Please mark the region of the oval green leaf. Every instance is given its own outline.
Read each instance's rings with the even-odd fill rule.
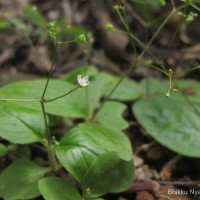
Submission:
[[[126,136],[122,132],[112,129],[103,126],[95,123],[83,123],[78,126],[78,128],[75,128],[68,132],[65,136],[61,141],[59,146],[57,146],[56,150],[56,154],[58,158],[63,165],[78,181],[82,181],[83,177],[93,161],[96,158],[100,155],[107,152],[115,152],[122,159],[127,161],[131,160],[132,156],[132,152],[130,142]]]
[[[0,177],[0,197],[7,200],[23,200],[32,199],[40,195],[40,193],[37,185],[39,180],[45,175],[46,171],[46,169],[39,166],[27,159],[23,158],[21,159],[16,161],[3,171]]]
[[[60,116],[71,117],[85,117],[87,113],[86,106],[86,102],[80,100],[84,97],[84,89],[78,89],[69,95],[60,99],[51,102],[45,103],[46,111],[47,113]],[[24,99],[39,99],[43,92],[46,82],[45,78],[44,80],[33,80],[21,81],[4,86],[0,90],[0,94],[1,98],[5,98]],[[76,86],[71,84],[64,81],[58,80],[50,80],[45,97],[45,99],[52,99],[62,95],[68,92]],[[11,101],[14,103],[23,107],[27,107],[32,109],[41,111],[41,106],[39,102],[27,102]]]
[[[62,178],[51,176],[53,177],[47,177],[40,180],[38,185],[39,187],[39,189],[42,195],[45,199],[46,200],[81,200],[81,197],[77,189],[68,181]]]
[[[9,141],[14,143],[23,144],[41,141],[44,137],[45,133],[45,129],[44,120],[41,112],[34,110],[28,108],[20,107],[14,104],[5,102],[1,102],[0,107],[1,114],[0,117],[1,124],[0,125],[0,136]]]
[[[120,159],[116,153],[114,152],[107,152],[99,156],[93,161],[86,174],[81,184],[82,184],[85,190],[90,192],[90,197],[98,197],[109,192],[120,192],[124,190],[131,184],[133,177],[134,169],[132,160],[131,162],[128,162]]]
[[[126,108],[127,107],[123,104],[118,102],[106,102],[102,108],[96,116],[96,121],[97,121],[103,125],[108,127],[111,128],[121,130],[125,129],[128,127],[128,123],[127,122],[123,117],[122,115]]]
[[[172,99],[174,98],[167,99],[159,97],[150,98],[141,100],[135,103],[133,107],[133,111],[135,116],[139,122],[146,130],[151,136],[155,138],[158,142],[172,150],[180,154],[187,156],[196,157],[200,157],[200,122],[199,124],[200,117],[191,106],[187,101],[178,100]]]

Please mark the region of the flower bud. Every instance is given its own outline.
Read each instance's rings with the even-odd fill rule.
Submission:
[[[106,23],[104,26],[105,29],[109,31],[113,30],[114,28],[114,26],[110,23]]]
[[[87,43],[87,40],[85,34],[81,34],[76,38],[76,42],[83,43]]]

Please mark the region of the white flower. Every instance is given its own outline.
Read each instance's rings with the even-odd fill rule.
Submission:
[[[83,76],[79,75],[77,77],[78,84],[83,87],[88,86],[86,85],[90,85],[89,84],[88,78],[89,80],[88,76],[81,77]]]

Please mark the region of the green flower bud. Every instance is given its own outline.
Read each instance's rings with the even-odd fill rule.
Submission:
[[[196,13],[191,12],[186,16],[185,21],[188,23],[190,23],[194,21],[194,19],[199,15]]]
[[[114,5],[113,8],[116,12],[117,11],[119,10],[119,5]]]
[[[160,5],[162,6],[166,6],[166,1],[164,0],[159,0]]]
[[[182,12],[178,12],[177,15],[181,17],[185,17],[185,14]]]
[[[76,38],[76,42],[83,43],[87,43],[87,40],[85,34],[81,34]]]
[[[49,22],[47,25],[47,29],[49,30],[50,34],[51,37],[54,38],[57,36],[57,27],[55,22]]]
[[[153,61],[149,59],[150,60],[146,60],[145,62],[145,66],[151,66],[153,63]]]
[[[106,23],[104,26],[105,29],[109,31],[113,30],[114,28],[114,26],[110,23]]]
[[[178,91],[178,89],[174,88],[171,90],[175,93],[179,92]]]
[[[173,74],[173,73],[172,69],[169,69],[169,73],[170,75]]]
[[[0,30],[5,29],[7,25],[5,21],[1,20],[0,21]]]
[[[170,96],[170,92],[167,92],[165,96],[167,98],[171,97]]]

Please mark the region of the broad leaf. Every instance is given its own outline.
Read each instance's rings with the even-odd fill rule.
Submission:
[[[85,136],[88,140],[88,141],[91,140],[92,142],[96,142],[99,146],[107,151],[112,151],[117,153],[117,154],[120,158],[128,161],[129,160],[132,158],[132,151],[129,139],[128,138],[124,133],[118,130],[113,130],[104,126],[96,124],[97,123],[84,123],[79,125],[79,128],[83,131]]]
[[[126,160],[131,160],[132,156],[132,152],[129,140],[122,132],[104,127],[100,125],[93,123],[83,123],[78,126],[78,128],[75,128],[68,132],[65,136],[61,141],[59,146],[56,149],[56,153],[58,158],[65,168],[79,181],[81,181],[86,172],[95,158],[104,153],[109,152],[115,152],[121,159]]]
[[[172,150],[178,153],[188,156],[196,157],[200,157],[200,122],[199,124],[200,117],[193,108],[187,101],[178,100],[171,98],[167,99],[158,97],[153,98],[145,99],[139,101],[134,104],[133,109],[134,114],[137,119],[140,123],[155,140]]]
[[[109,192],[119,192],[123,191],[129,187],[131,183],[132,183],[134,175],[134,164],[132,159],[128,161],[121,160],[121,162],[119,164],[117,169],[115,170],[118,170],[118,174],[116,178],[116,182],[113,185],[113,187],[111,191]]]
[[[81,200],[80,194],[79,193],[75,187],[71,183],[66,180],[62,178],[56,177],[48,177],[41,179],[39,182],[39,189],[42,195],[45,199],[46,200]]]
[[[121,130],[122,130],[128,127],[128,123],[124,120],[122,115],[124,110],[126,109],[126,106],[124,104],[117,102],[106,102],[105,104],[96,116],[95,120],[101,123],[101,124],[110,128]]]
[[[39,180],[43,177],[46,171],[46,169],[36,165],[36,164],[31,161],[24,158],[23,158],[19,160],[18,160],[13,163],[4,171],[3,172],[0,177],[0,197],[7,200],[13,200],[32,199],[40,195],[40,193],[37,185]]]
[[[0,136],[6,139],[11,142],[21,144],[30,143],[40,141],[44,138],[45,132],[45,128],[43,116],[41,111],[38,111],[27,108],[17,106],[17,105],[11,103],[1,102],[0,107],[0,113],[1,111],[0,120],[1,121],[0,128]]]
[[[69,95],[63,98],[51,102],[45,103],[47,113],[60,116],[71,117],[85,117],[87,112],[86,109],[86,104],[82,100],[84,93],[84,89],[78,89]],[[43,92],[45,84],[46,84],[46,80],[31,80],[26,81],[22,81],[14,83],[7,85],[0,89],[0,94],[1,98],[30,99],[35,99],[40,98]],[[51,99],[62,95],[68,92],[76,86],[74,86],[64,81],[58,80],[51,80],[47,89],[47,92],[44,99]],[[37,110],[41,110],[40,102],[12,102],[21,106],[31,108]]]
[[[110,98],[113,99],[124,101],[127,101],[134,100],[140,97],[140,96],[142,92],[140,86],[134,81],[128,78],[124,78],[120,83],[112,94]],[[122,77],[114,76],[113,76],[107,73],[102,73],[101,75],[101,79],[104,80],[105,84],[103,88],[103,92],[104,96],[107,96],[114,88],[121,78]]]
[[[118,192],[122,191],[128,187],[132,181],[133,173],[133,163],[131,163],[120,159],[115,152],[106,152],[98,157],[93,161],[84,178],[82,182],[83,188],[87,191],[88,189],[90,193],[90,197],[97,197],[102,195],[108,192],[113,191]],[[129,168],[128,168],[124,166],[128,164],[129,163]]]

